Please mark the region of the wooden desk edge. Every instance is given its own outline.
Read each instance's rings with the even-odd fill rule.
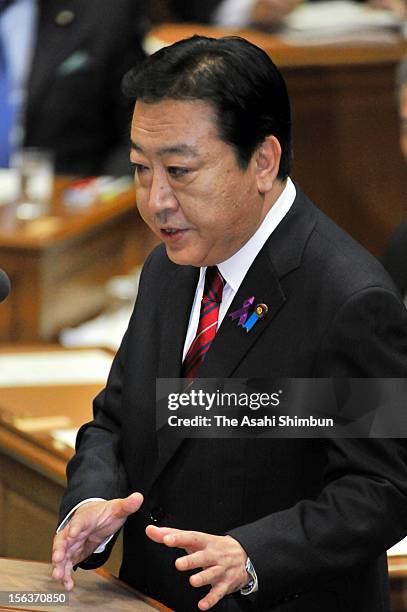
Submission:
[[[56,457],[52,452],[47,450],[33,438],[23,432],[18,430],[10,424],[2,422],[0,429],[0,451],[4,452],[31,468],[35,464],[40,473],[58,484],[65,487],[66,483],[65,470],[66,472],[66,459]]]
[[[162,612],[173,612],[171,609],[160,603],[144,595],[118,579],[102,568],[99,568],[95,570],[83,570],[86,571],[93,571],[116,586],[124,590],[134,594],[141,600],[158,610]],[[18,608],[0,605],[0,611],[27,612],[39,612],[40,608],[38,606],[35,610],[26,608]],[[35,561],[24,559],[17,559],[6,557],[2,557],[3,560],[19,561],[23,563],[37,563],[43,565],[49,565],[49,563],[40,561]]]
[[[0,450],[6,453],[31,468],[35,464],[41,474],[62,486],[66,487],[66,464],[70,457],[58,455],[52,448],[47,448],[44,444],[29,433],[23,432],[10,423],[0,419]],[[34,343],[16,346],[7,344],[0,346],[0,356],[8,353],[15,354],[26,354],[39,352],[43,353],[52,352],[72,352],[101,351],[113,358],[115,351],[107,347],[79,347],[67,348],[55,343],[38,344]],[[44,384],[44,389],[48,386]],[[72,448],[72,456],[74,451]]]
[[[173,612],[171,609],[156,601],[142,594],[117,578],[113,576],[103,568],[98,568],[100,569],[93,570],[102,577],[117,586],[127,591],[135,594],[143,601],[147,603],[157,610],[164,612]],[[403,555],[388,556],[389,568],[389,574],[390,578],[407,578],[407,556]],[[18,612],[38,612],[38,608],[34,610],[26,608],[17,608],[8,606],[0,605],[0,612]],[[4,557],[2,559],[9,559],[12,561],[18,561],[32,563],[38,563],[44,565],[49,565],[48,563],[39,561],[34,561],[19,559],[15,559]]]
[[[0,228],[0,241],[2,248],[10,248],[32,251],[41,250],[74,238],[80,233],[90,233],[95,231],[95,226],[106,224],[112,221],[115,217],[129,214],[134,215],[135,222],[139,218],[136,205],[136,194],[134,186],[130,186],[127,190],[120,193],[108,200],[95,199],[89,206],[77,209],[61,204],[63,191],[73,181],[75,177],[67,177],[57,176],[55,182],[56,186],[53,201],[59,203],[56,209],[52,209],[49,216],[35,220],[27,226],[28,228],[45,224],[46,228],[32,233],[20,230],[4,231]]]

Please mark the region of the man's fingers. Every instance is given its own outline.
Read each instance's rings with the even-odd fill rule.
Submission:
[[[75,586],[72,577],[72,571],[73,565],[81,561],[92,553],[103,539],[118,529],[126,517],[139,509],[143,501],[143,496],[139,493],[133,493],[126,498],[113,500],[109,502],[101,501],[90,502],[81,506],[73,515],[69,523],[54,539],[52,557],[53,568],[52,577],[57,580],[61,581],[67,590],[71,590]],[[105,536],[104,531],[108,531]]]
[[[73,564],[73,559],[79,558],[80,559],[83,553],[84,544],[86,540],[86,532],[81,531],[75,537],[76,530],[75,525],[73,530],[74,536],[72,538],[72,527],[69,523],[61,532],[54,537],[52,557],[52,562],[53,566],[52,577],[53,578],[62,582],[65,588],[69,590],[73,588],[73,581],[71,577],[71,572]]]
[[[198,606],[199,610],[205,611],[213,607],[227,594],[227,590],[226,586],[221,583],[215,585],[203,599],[199,601]]]
[[[58,580],[62,580],[64,576],[65,570],[63,566],[62,565],[58,565],[53,568],[52,574],[51,574],[53,579]]]
[[[212,536],[200,532],[190,531],[184,531],[181,530],[177,531],[172,531],[171,533],[164,535],[163,543],[170,547],[187,548],[197,549],[199,550],[203,548],[207,545],[209,541]]]
[[[148,537],[152,540],[157,543],[164,543],[164,537],[168,535],[174,534],[178,532],[178,530],[166,527],[159,527],[152,525],[148,525],[146,529],[146,533]]]
[[[52,574],[52,577],[57,580],[62,580],[64,575],[64,569],[65,563],[67,556],[67,532],[66,528],[54,537],[52,555],[52,563],[54,567]]]
[[[140,493],[136,492],[123,499],[119,499],[113,500],[114,506],[114,513],[117,518],[125,518],[139,509],[143,502],[143,497]]]
[[[79,512],[75,513],[70,521],[64,529],[63,531],[64,533],[66,529],[66,537],[68,541],[68,545],[78,538],[79,538],[89,531],[92,527],[92,522],[93,518],[92,515],[86,512]]]
[[[58,534],[54,539],[52,561],[53,565],[52,578],[56,580],[61,581],[65,588],[69,590],[73,589],[73,581],[71,577],[72,563],[70,559],[70,554],[67,552],[66,539],[58,538],[61,534]]]
[[[200,587],[211,584],[215,582],[219,579],[223,572],[222,568],[218,566],[213,566],[191,576],[189,580],[190,584],[194,587]]]
[[[66,554],[67,542],[65,537],[62,538],[60,533],[54,539],[53,545],[52,556],[52,563],[58,563],[62,561]]]
[[[186,571],[206,567],[214,563],[214,559],[210,559],[206,551],[198,551],[188,555],[177,558],[175,563],[176,567],[179,571]]]
[[[74,586],[74,582],[72,578],[72,575],[73,565],[71,561],[67,561],[64,574],[63,583],[66,590],[68,591],[72,590]]]
[[[175,547],[187,549],[198,550],[205,547],[212,536],[201,532],[180,530],[167,527],[157,527],[153,525],[149,525],[146,529],[146,534],[154,541],[158,543],[162,543],[170,547]]]

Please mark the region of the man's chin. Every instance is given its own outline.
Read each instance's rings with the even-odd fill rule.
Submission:
[[[196,260],[191,253],[186,252],[185,250],[181,250],[177,251],[176,249],[172,248],[166,244],[166,252],[169,259],[174,263],[178,265],[192,266],[199,267],[206,264],[202,264]]]

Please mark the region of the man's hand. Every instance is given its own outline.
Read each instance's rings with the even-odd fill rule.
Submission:
[[[226,595],[234,592],[244,587],[248,582],[249,578],[245,568],[247,554],[238,541],[229,536],[217,536],[199,532],[157,527],[150,525],[145,529],[147,534],[154,542],[161,543],[169,547],[183,548],[188,554],[176,559],[176,568],[180,571],[184,571],[202,568],[202,571],[190,576],[190,583],[193,587],[212,586],[211,590],[198,604],[199,610],[207,610],[211,608]]]
[[[72,577],[72,570],[73,566],[89,557],[101,543],[121,528],[128,516],[139,509],[143,501],[143,496],[139,493],[134,493],[126,498],[107,501],[92,501],[84,504],[75,511],[67,525],[54,537],[52,560],[53,567],[52,578],[59,580],[69,592],[75,586]]]

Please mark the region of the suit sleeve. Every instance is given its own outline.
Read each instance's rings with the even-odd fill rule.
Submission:
[[[98,394],[93,403],[94,419],[80,428],[76,441],[76,453],[67,465],[67,486],[60,505],[59,524],[78,503],[88,498],[95,498],[112,499],[125,497],[131,493],[123,463],[122,448],[122,413],[124,409],[122,401],[122,387],[127,348],[127,331],[114,359],[105,388]],[[109,543],[103,553],[93,555],[84,563],[79,565],[87,569],[97,567],[106,561],[117,536]],[[142,290],[144,276],[151,260],[151,254],[144,265],[140,281],[139,294]]]
[[[113,362],[106,387],[95,399],[93,405],[94,419],[80,428],[76,442],[76,453],[67,465],[67,472],[68,488],[63,497],[60,512],[60,519],[64,518],[71,508],[84,499],[91,497],[110,499],[127,496],[128,488],[121,458],[121,379],[126,342],[126,336]]]
[[[251,524],[232,530],[229,534],[240,542],[252,560],[258,575],[260,605],[287,599],[337,580],[378,557],[407,534],[407,447],[404,439],[326,439],[325,444],[326,466],[324,477],[324,487],[316,499],[302,500],[293,507],[265,517]],[[374,287],[358,292],[346,301],[329,324],[320,347],[314,370],[314,377],[407,377],[407,315],[398,298],[389,291]]]

